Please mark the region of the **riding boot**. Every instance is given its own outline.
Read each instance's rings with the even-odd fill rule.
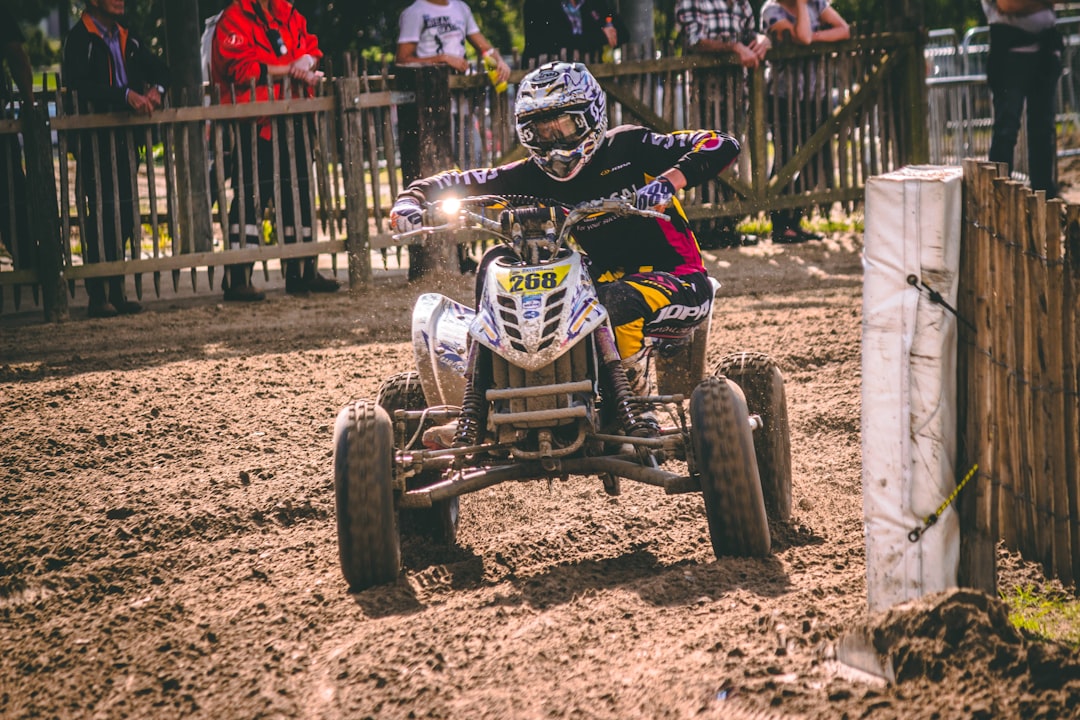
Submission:
[[[637,397],[645,397],[655,395],[655,384],[653,380],[647,350],[643,348],[638,352],[622,360],[622,365],[626,372],[631,394]],[[637,401],[636,405],[640,419],[658,430],[659,425],[653,404],[647,401]]]

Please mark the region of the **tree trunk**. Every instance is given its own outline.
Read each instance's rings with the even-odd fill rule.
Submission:
[[[454,167],[448,139],[453,137],[451,129],[451,108],[449,88],[449,70],[447,66],[419,65],[415,66],[397,66],[396,73],[399,89],[416,93],[416,102],[398,106],[401,162],[402,175],[405,183]],[[453,246],[443,238],[430,237],[421,244],[410,244],[409,249],[410,267],[407,279],[414,280],[433,270],[450,271]]]
[[[177,172],[177,185],[180,216],[177,220],[182,240],[181,247],[188,252],[207,252],[213,249],[213,234],[211,222],[211,198],[209,192],[208,154],[205,129],[202,123],[193,123],[178,130],[175,136],[175,147],[170,150],[175,153]],[[191,0],[164,0],[166,52],[173,83],[169,93],[172,106],[201,105],[204,97],[200,53],[202,26],[198,3]]]
[[[623,0],[618,5],[619,12],[628,30],[630,36],[628,40],[631,44],[651,48],[654,43],[654,0]]]

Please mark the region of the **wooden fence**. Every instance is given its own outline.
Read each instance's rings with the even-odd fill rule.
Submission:
[[[371,279],[374,263],[396,262],[388,219],[390,205],[404,181],[402,166],[424,167],[417,158],[403,157],[401,140],[418,129],[399,125],[407,109],[430,101],[419,92],[405,92],[388,68],[372,74],[356,68],[326,83],[315,98],[234,105],[214,103],[163,109],[149,118],[118,114],[80,114],[67,110],[75,105],[58,85],[41,95],[54,111],[42,133],[54,141],[24,148],[41,167],[52,167],[57,203],[33,206],[32,221],[49,212],[59,218],[60,257],[51,266],[45,257],[0,265],[0,309],[21,307],[25,289],[49,289],[54,274],[41,268],[59,266],[60,283],[73,295],[76,283],[91,277],[133,276],[139,297],[148,276],[158,296],[164,278],[176,289],[187,274],[193,293],[214,290],[215,268],[231,263],[261,263],[264,277],[288,259],[316,254],[348,258],[350,286],[362,287]],[[737,166],[715,181],[684,191],[687,214],[703,226],[715,218],[746,216],[775,208],[820,206],[861,201],[867,177],[926,160],[925,94],[921,36],[911,32],[863,36],[845,43],[773,49],[770,66],[748,73],[728,59],[706,56],[635,59],[629,51],[620,63],[590,66],[608,93],[612,125],[632,121],[665,132],[681,128],[716,128],[736,135],[745,147]],[[275,183],[273,209],[267,218],[244,218],[242,225],[265,221],[266,242],[259,246],[230,247],[228,209],[236,195],[223,159],[231,141],[252,137],[250,130],[261,116],[273,118],[274,133],[281,133],[312,162],[311,201],[316,209],[313,242],[291,243],[282,216],[283,207],[300,199],[280,196],[280,183]],[[452,134],[427,139],[438,146],[452,146],[460,166],[495,164],[524,154],[516,142],[512,111],[514,90],[525,71],[514,71],[509,91],[496,94],[483,73],[446,77],[450,92],[449,108],[425,108],[454,118]],[[135,237],[125,253],[120,234],[96,233],[99,243],[115,243],[116,261],[86,263],[87,223],[101,224],[87,212],[86,183],[71,152],[90,135],[103,147],[104,164],[92,171],[114,177],[129,173],[137,176],[135,204],[115,212],[130,214]],[[287,149],[273,158],[276,177],[296,177],[295,157]],[[26,131],[24,119],[0,119],[0,141]],[[62,292],[53,311],[45,291],[46,318],[66,315],[66,298]],[[52,231],[31,228],[40,249],[53,248]],[[773,131],[777,116],[792,116],[782,132]],[[239,169],[254,178],[256,166]]]
[[[958,307],[960,321],[958,375],[960,449],[957,472],[961,478],[977,463],[978,471],[960,495],[962,531],[961,584],[994,590],[995,545],[999,541],[1042,565],[1046,574],[1073,586],[1080,575],[1080,394],[1080,206],[1049,200],[1008,178],[1005,166],[967,160],[964,164],[964,214]]]

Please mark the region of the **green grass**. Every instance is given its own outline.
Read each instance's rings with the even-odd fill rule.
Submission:
[[[999,591],[1003,600],[1009,606],[1009,617],[1012,624],[1026,636],[1033,639],[1055,641],[1075,648],[1080,647],[1080,600],[1065,593],[1037,589],[1030,585],[1016,587],[1009,591]]]
[[[846,216],[838,215],[828,218],[816,215],[804,220],[803,225],[812,231],[826,234],[838,232],[864,232],[864,219],[861,212]],[[756,217],[751,217],[738,225],[738,230],[745,234],[754,234],[760,236],[771,233],[772,224],[767,214],[761,214]]]

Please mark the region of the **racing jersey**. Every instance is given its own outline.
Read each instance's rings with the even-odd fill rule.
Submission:
[[[608,130],[605,139],[587,165],[570,180],[554,180],[530,159],[492,168],[447,171],[413,182],[400,196],[411,196],[421,203],[455,196],[496,195],[528,195],[569,205],[615,195],[622,190],[639,188],[672,167],[684,173],[688,187],[710,180],[732,164],[740,150],[737,140],[726,134],[705,130],[686,130],[668,134],[656,133],[645,127],[626,125]],[[577,224],[573,237],[590,259],[590,274],[595,280],[608,273],[633,273],[645,268],[682,275],[705,272],[700,249],[677,199],[666,209],[667,221],[649,217],[599,215]]]

